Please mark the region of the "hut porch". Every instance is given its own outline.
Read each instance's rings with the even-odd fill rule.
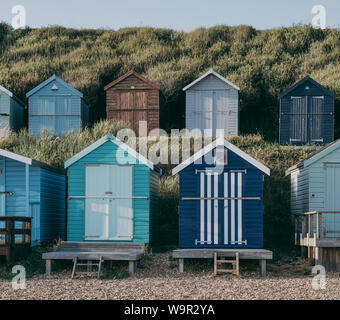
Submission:
[[[69,242],[62,242],[58,251],[45,253],[42,255],[42,259],[46,261],[46,275],[49,276],[51,275],[52,260],[82,260],[91,261],[95,260],[112,261],[116,260],[119,261],[129,261],[129,274],[133,275],[135,271],[136,261],[140,260],[146,249],[146,245],[143,243],[127,243],[95,242]]]
[[[323,220],[323,216],[334,216],[334,221],[340,222],[340,211],[314,211],[301,214],[295,216],[295,243],[297,246],[301,246],[301,255],[308,258],[313,263],[324,266],[328,270],[333,270],[340,271],[340,224],[335,222],[332,226],[332,230]]]
[[[238,252],[239,259],[248,260],[259,260],[260,265],[261,269],[261,274],[264,278],[266,275],[266,260],[272,259],[273,255],[271,251],[264,249],[218,249],[214,248],[208,249],[196,249],[177,249],[173,251],[173,258],[177,258],[179,261],[179,272],[184,272],[184,258],[197,259],[214,259],[214,254],[217,253],[219,257],[226,257],[233,258]]]

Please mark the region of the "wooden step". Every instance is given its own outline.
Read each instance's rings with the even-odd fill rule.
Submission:
[[[216,263],[221,264],[227,263],[231,264],[236,265],[237,261],[233,260],[217,260]]]
[[[229,273],[234,274],[237,276],[239,276],[239,252],[236,252],[235,255],[235,260],[219,260],[218,257],[219,257],[218,252],[214,252],[214,276],[216,276],[221,273]],[[233,268],[231,269],[219,269],[218,266],[224,264],[228,264],[232,265]]]

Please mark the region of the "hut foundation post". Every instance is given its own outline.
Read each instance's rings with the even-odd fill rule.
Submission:
[[[261,270],[261,275],[262,277],[266,277],[266,260],[264,259],[262,259],[259,261]]]
[[[179,272],[182,273],[184,272],[184,260],[185,259],[181,258],[179,260]]]
[[[129,262],[129,266],[128,268],[130,277],[131,276],[134,274],[135,270],[135,261],[131,260]]]
[[[51,275],[52,260],[48,259],[46,259],[46,276],[50,277]]]

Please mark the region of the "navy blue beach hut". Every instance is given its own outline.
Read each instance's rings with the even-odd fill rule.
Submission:
[[[180,195],[179,193],[179,248],[190,248],[259,249],[263,249],[263,187],[264,175],[269,175],[271,170],[223,138],[218,138],[172,170],[173,175],[179,174]]]
[[[285,91],[279,96],[280,102],[280,144],[284,144],[301,145],[309,143],[326,144],[334,141],[334,110],[335,94],[308,76],[307,76]]]
[[[54,75],[26,94],[29,101],[28,113],[29,121],[29,129],[33,135],[40,135],[44,128],[51,134],[61,135],[73,131],[78,131],[88,124],[89,118],[89,107],[87,103],[83,98],[83,94],[71,86],[55,75]]]
[[[40,243],[60,238],[64,240],[65,232],[65,216],[66,178],[65,171],[48,165],[44,163],[22,156],[6,150],[0,149],[0,216],[7,216],[32,217],[32,233],[31,238],[32,246],[36,245]]]

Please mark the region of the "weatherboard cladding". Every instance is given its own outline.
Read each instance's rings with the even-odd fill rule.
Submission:
[[[29,178],[29,196],[28,200],[29,208],[27,212],[26,200],[27,202],[26,181],[26,164],[0,155],[0,164],[2,171],[0,178],[0,185],[1,191],[6,191],[14,193],[10,195],[1,194],[1,214],[8,216],[32,216],[32,246],[36,245],[43,242],[61,238],[64,239],[65,229],[65,193],[66,181],[64,174],[51,171],[34,164],[28,165]],[[37,221],[32,214],[33,210],[37,210],[39,217]]]
[[[301,144],[310,142],[319,135],[324,141],[318,143],[328,144],[334,140],[334,94],[320,85],[315,83],[313,79],[307,77],[281,95],[280,96],[280,144]],[[294,138],[294,129],[292,126],[292,120],[293,106],[292,106],[294,99],[291,97],[303,97],[304,101],[307,101],[307,114],[304,121],[307,125],[306,134],[307,141],[303,142],[293,142],[289,139]],[[320,115],[320,127],[321,133],[319,134],[316,128],[311,129],[312,97],[321,97],[323,96],[321,108],[323,109]],[[307,91],[306,87],[310,87]]]
[[[213,136],[216,136],[216,129],[225,129],[225,135],[238,135],[239,129],[239,97],[237,89],[223,81],[213,74],[208,74],[207,76],[186,90],[186,128],[190,130],[198,128],[202,131],[205,129],[212,129]]]
[[[5,136],[11,131],[18,131],[25,126],[24,118],[25,106],[21,103],[19,103],[19,100],[13,96],[8,95],[8,94],[0,89],[0,136]]]
[[[58,135],[64,134],[70,131],[78,131],[88,123],[89,117],[88,105],[82,97],[82,94],[75,89],[71,87],[59,78],[54,76],[43,86],[35,91],[33,90],[27,94],[29,101],[29,128],[33,135],[40,135],[43,129],[47,129],[49,133],[54,133]],[[53,90],[56,86],[58,90]]]
[[[152,221],[149,221],[157,214],[158,208],[158,204],[156,199],[158,191],[158,178],[152,173],[156,173],[147,166],[141,163],[130,155],[126,154],[127,161],[132,163],[136,162],[133,166],[133,196],[149,197],[149,199],[133,199],[133,238],[132,242],[150,243],[150,229]],[[68,196],[85,196],[85,166],[91,164],[119,164],[121,155],[117,152],[120,147],[109,140],[75,162],[68,167]],[[67,237],[69,241],[84,241],[85,225],[85,199],[68,199]]]
[[[327,166],[335,166],[336,174],[340,175],[340,143],[337,148],[330,152],[308,165],[303,163],[302,161],[300,166],[291,170],[289,173],[291,176],[291,214],[301,214],[313,211],[329,211],[328,202],[333,200],[332,196],[337,194],[340,187],[340,180],[336,181],[333,186],[334,181],[327,181]],[[340,225],[339,217],[334,217],[334,215],[329,215],[325,214],[322,219],[324,225],[332,225],[331,229],[334,229],[336,225]],[[331,209],[332,210],[340,211],[340,207],[332,208]],[[322,148],[323,153],[328,149]],[[314,157],[318,156],[321,153],[316,153]],[[311,156],[307,161],[314,159]]]
[[[246,200],[242,201],[243,211],[243,240],[247,240],[247,245],[229,244],[223,244],[224,232],[224,225],[220,222],[218,236],[221,244],[204,244],[195,245],[195,240],[199,239],[200,227],[200,201],[183,201],[182,197],[200,197],[200,175],[195,172],[195,170],[204,170],[214,165],[207,164],[203,156],[201,164],[192,163],[181,171],[179,173],[180,196],[179,211],[179,244],[180,248],[202,248],[206,247],[235,248],[254,248],[258,249],[263,247],[263,182],[264,176],[263,172],[233,152],[228,149],[228,164],[224,166],[223,173],[226,172],[230,173],[230,170],[248,170],[244,176],[242,186],[242,197],[260,197],[262,200]],[[219,221],[223,221],[223,201],[219,200]],[[223,197],[223,186],[220,179],[218,187],[219,197]],[[214,224],[214,216],[212,211],[212,225]],[[214,193],[214,187],[212,186],[212,196]],[[207,190],[207,183],[205,183],[205,190]],[[230,224],[229,226],[229,235],[230,233]],[[228,186],[230,190],[230,182]],[[236,230],[237,228],[237,220],[236,222]],[[230,208],[230,201],[228,201],[229,205]]]

